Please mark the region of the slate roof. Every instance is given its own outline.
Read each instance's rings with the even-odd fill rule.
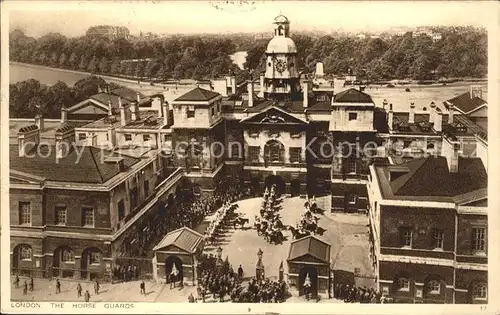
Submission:
[[[289,261],[301,257],[305,255],[310,255],[314,257],[327,264],[331,263],[330,262],[330,245],[315,236],[310,235],[300,239],[294,241],[290,244],[290,248],[289,253],[287,260]]]
[[[445,157],[431,157],[412,160],[403,164],[386,166],[377,166],[376,171],[378,175],[378,180],[384,196],[389,199],[406,199],[403,197],[413,197],[409,199],[426,200],[439,200],[443,198],[448,201],[453,201],[453,197],[461,195],[481,189],[487,188],[487,173],[480,158],[465,158],[459,157],[459,168],[457,173],[450,173],[447,162]],[[403,173],[396,178],[390,181],[390,170]]]
[[[113,94],[118,95],[130,101],[136,101],[137,99],[137,93],[139,93],[139,95],[141,102],[145,100],[149,99],[149,97],[147,97],[143,94],[137,91],[130,88],[125,87],[121,87],[111,90],[112,95]]]
[[[354,88],[350,88],[350,89],[345,90],[335,95],[334,100],[335,102],[344,103],[373,103],[371,96]]]
[[[487,131],[483,129],[483,128],[472,121],[466,116],[462,114],[454,114],[453,119],[453,125],[446,124],[443,128],[443,132],[449,137],[454,139],[458,136],[471,136],[476,135],[487,142],[488,137]],[[456,128],[460,126],[464,127],[466,129]]]
[[[19,157],[18,152],[18,144],[10,146],[10,169],[23,172],[45,178],[52,181],[71,182],[101,184],[107,181],[120,173],[118,166],[113,163],[101,162],[101,158],[108,157],[118,157],[120,155],[113,152],[94,147],[87,146],[77,148],[78,152],[74,149],[65,157],[61,158],[56,163],[56,150],[55,146],[39,146],[39,154],[33,151],[31,157]],[[141,160],[139,159],[127,156],[121,155],[124,159],[125,168],[129,168]]]
[[[204,89],[197,87],[182,95],[175,99],[174,101],[207,101],[212,99],[220,95],[220,94],[215,92]]]
[[[409,123],[409,112],[393,112],[393,123],[392,130],[397,133],[414,134],[435,134],[435,131],[433,129],[433,125],[429,123],[429,113],[415,113],[414,118],[414,123]]]
[[[201,242],[203,240],[203,236],[195,231],[187,227],[183,227],[167,234],[152,250],[155,251],[166,247],[172,245],[181,249],[191,254],[196,252],[198,246]]]
[[[108,102],[111,101],[111,105],[113,109],[119,109],[119,100],[118,102],[119,97],[117,95],[105,93],[99,93],[89,97],[89,98],[97,101],[105,105],[106,106],[108,106]],[[122,105],[126,105],[130,104],[130,101],[124,98],[122,98]]]
[[[451,103],[457,108],[465,114],[473,110],[482,105],[486,104],[487,102],[481,98],[477,97],[471,98],[470,92],[466,92],[464,93],[448,100],[444,103],[447,108],[448,108],[447,102]]]

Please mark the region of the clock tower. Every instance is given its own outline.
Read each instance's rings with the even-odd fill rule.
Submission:
[[[295,44],[289,36],[289,30],[290,22],[285,16],[279,15],[274,20],[275,27],[274,32],[274,36],[269,42],[265,53],[266,59],[266,69],[264,77],[264,87],[263,85],[264,97],[267,99],[282,100],[293,100],[301,97],[299,75],[296,65],[297,51]]]

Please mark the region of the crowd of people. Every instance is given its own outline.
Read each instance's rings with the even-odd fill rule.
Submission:
[[[140,271],[138,267],[135,265],[130,265],[126,266],[122,265],[115,265],[112,270],[113,275],[113,279],[118,280],[123,280],[123,282],[133,281],[134,280],[138,280],[140,275]]]
[[[183,192],[176,196],[175,200],[169,203],[159,205],[160,208],[156,216],[145,221],[143,228],[131,231],[128,240],[124,242],[120,256],[131,257],[151,257],[153,247],[168,233],[172,231],[185,226],[194,228],[200,224],[206,216],[211,214],[223,205],[234,202],[249,196],[251,192],[241,184],[232,182],[229,180],[223,180],[218,182],[216,190],[209,196],[204,195],[196,196],[191,191],[187,192]]]
[[[334,297],[342,300],[347,303],[384,303],[385,299],[380,293],[376,291],[372,288],[362,287],[357,287],[353,285],[345,284],[336,284],[334,288]]]
[[[248,303],[255,303],[259,302],[270,303],[282,302],[286,299],[287,295],[286,285],[284,281],[272,281],[268,278],[260,279],[253,277],[246,281],[244,277],[244,271],[240,264],[236,273],[227,258],[224,260],[216,256],[204,254],[200,260],[199,270],[200,270],[199,284],[197,290],[197,297],[188,297],[189,302],[206,302],[209,298],[214,301],[225,302],[227,299],[233,302]]]

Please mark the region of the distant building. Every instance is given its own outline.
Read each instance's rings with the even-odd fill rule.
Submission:
[[[483,92],[481,86],[471,86],[470,91],[462,94],[451,99],[444,101],[445,107],[450,111],[467,116],[470,120],[484,129],[487,130],[488,120],[488,106],[487,102],[483,98]]]
[[[94,26],[89,28],[86,33],[86,36],[92,37],[96,37],[105,38],[112,40],[114,39],[123,38],[128,39],[130,35],[129,29],[125,27],[106,25],[102,25],[98,26]]]

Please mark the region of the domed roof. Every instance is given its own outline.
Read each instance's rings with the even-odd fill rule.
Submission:
[[[274,23],[290,23],[287,17],[281,14],[276,17],[275,16]]]
[[[297,49],[295,44],[293,40],[291,38],[282,36],[275,36],[274,38],[269,41],[266,51],[266,53],[297,53]]]

